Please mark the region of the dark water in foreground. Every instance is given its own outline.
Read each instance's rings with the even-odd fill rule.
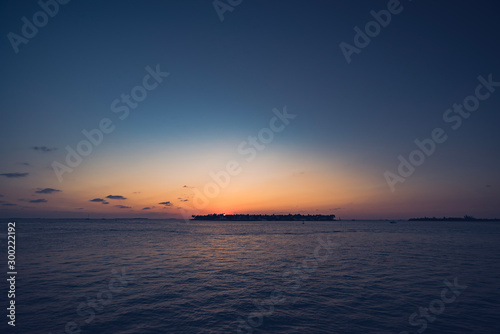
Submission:
[[[500,333],[500,223],[404,222],[393,224],[386,222],[243,222],[99,221],[21,220],[17,222],[16,333],[99,333],[238,333],[314,333],[496,333]],[[13,331],[7,324],[7,285],[3,279],[0,302],[3,310],[1,332]],[[7,225],[4,221],[0,235],[5,269],[7,249],[6,241]]]

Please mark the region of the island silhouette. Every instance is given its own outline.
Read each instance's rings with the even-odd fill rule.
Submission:
[[[434,217],[409,218],[408,221],[468,221],[466,222],[473,221],[499,221],[500,219],[496,218],[491,219],[485,218],[475,218],[471,216],[467,215],[463,216],[465,217],[444,217],[440,218]]]
[[[192,215],[193,220],[208,220],[217,221],[221,220],[234,221],[335,221],[335,215],[326,215],[318,214],[314,215],[290,214],[286,215],[278,214],[279,215],[273,214],[231,214],[227,215],[223,213],[219,214],[213,213],[214,214],[200,215]]]

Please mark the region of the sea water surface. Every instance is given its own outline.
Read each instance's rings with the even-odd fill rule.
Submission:
[[[31,333],[342,333],[500,333],[500,222],[400,222],[393,224],[383,221],[289,222],[259,222],[139,220],[16,220],[16,321],[15,332],[7,323],[7,282],[2,284],[2,332]],[[1,242],[2,251],[7,254],[7,221],[4,221]]]

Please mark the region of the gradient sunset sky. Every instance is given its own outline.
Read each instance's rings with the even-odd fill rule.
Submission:
[[[334,214],[344,219],[407,218],[417,216],[455,216],[500,217],[500,87],[482,87],[480,93],[485,97],[469,116],[457,119],[458,112],[445,117],[447,110],[477,92],[478,77],[500,83],[500,24],[494,1],[440,3],[419,1],[400,1],[398,14],[392,14],[391,21],[347,62],[339,45],[343,42],[354,46],[355,27],[362,29],[375,18],[369,13],[387,9],[387,1],[243,1],[220,18],[211,1],[72,1],[59,7],[59,11],[15,52],[9,33],[22,35],[23,16],[33,23],[33,15],[42,9],[36,1],[10,1],[0,4],[2,96],[0,100],[0,217],[129,217],[174,218],[197,213],[311,213]],[[412,174],[390,189],[384,172],[398,173],[399,155],[407,159],[417,147],[414,141],[430,138],[435,128],[441,128],[447,136]],[[108,131],[75,168],[58,178],[54,170],[54,161],[65,165],[69,147],[76,150],[79,142],[87,139],[82,132],[99,128],[103,119],[109,119]],[[229,176],[228,186],[215,188],[210,174],[226,170],[228,163],[239,172]],[[122,102],[122,95],[139,94],[144,84],[151,88],[142,102]],[[253,149],[249,137],[261,134],[269,142]],[[150,73],[159,70],[164,74],[156,80]],[[284,112],[294,116],[282,120]]]

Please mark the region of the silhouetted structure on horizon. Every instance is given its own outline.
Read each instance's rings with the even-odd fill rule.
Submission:
[[[499,221],[500,219],[494,218],[495,219],[476,218],[467,215],[463,217],[444,217],[440,218],[432,217],[414,218],[410,218],[409,221]]]
[[[212,220],[243,221],[335,221],[335,215],[307,215],[297,214],[279,215],[271,214],[273,215],[251,214],[232,214],[228,215],[224,214],[217,214],[213,214],[203,215],[193,215],[193,220]]]

